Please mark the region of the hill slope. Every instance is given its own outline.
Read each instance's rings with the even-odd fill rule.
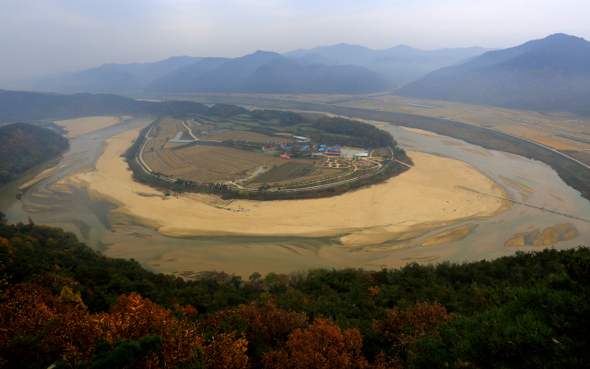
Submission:
[[[54,131],[24,123],[16,123],[0,127],[0,185],[9,182],[19,174],[32,167],[64,151],[68,146],[68,140]]]
[[[315,94],[319,93],[332,94],[353,94],[385,91],[393,87],[389,81],[366,68],[352,65],[329,66],[324,64],[301,65],[284,58],[278,58],[260,67],[245,80],[236,90],[237,92],[252,93],[302,93]]]
[[[64,93],[69,94],[86,92],[93,93],[124,93],[141,90],[149,83],[177,69],[189,64],[196,62],[203,58],[199,58],[184,56],[174,57],[161,61],[150,63],[108,64],[74,73],[65,73],[41,79],[31,86],[32,89],[38,91]]]
[[[32,92],[24,92],[0,90],[0,123],[23,121],[31,121],[45,119],[62,119],[86,116],[127,114],[146,114],[178,116],[178,115],[203,113],[207,110],[207,106],[195,102],[181,101],[154,102],[140,101],[112,94],[92,94],[86,93],[67,95]]]
[[[318,47],[308,50],[301,49],[286,53],[285,56],[294,60],[319,60],[328,65],[347,65],[352,64],[364,67],[386,77],[397,85],[415,80],[437,69],[455,64],[480,55],[487,50],[479,47],[444,49],[428,51],[416,49],[408,46],[402,45],[382,50],[374,50],[357,45],[339,44],[340,45]]]
[[[461,65],[444,68],[431,73],[420,80],[403,87],[396,94],[411,97],[457,101],[547,112],[556,111],[569,111],[580,114],[590,114],[590,42],[583,39],[562,34],[555,34],[544,39],[531,41],[513,48],[489,52]]]
[[[365,93],[385,91],[392,87],[388,80],[382,76],[363,67],[353,65],[339,66],[329,66],[321,63],[323,57],[296,58],[292,60],[273,52],[259,51],[236,59],[207,58],[198,62],[177,70],[153,82],[146,88],[147,92],[185,93],[212,92],[271,93]]]

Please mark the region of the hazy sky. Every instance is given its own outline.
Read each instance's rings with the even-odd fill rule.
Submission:
[[[286,52],[296,49],[345,43],[362,45],[374,49],[384,49],[402,44],[428,50],[450,47],[482,46],[488,48],[505,48],[560,32],[590,40],[590,0],[315,0],[22,0],[0,0],[0,80],[15,79],[61,71],[76,71],[109,63],[150,62],[180,55],[237,57],[259,50]]]

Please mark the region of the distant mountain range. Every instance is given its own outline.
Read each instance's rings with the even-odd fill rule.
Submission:
[[[332,65],[345,65],[349,64],[362,66],[386,77],[396,85],[400,85],[417,79],[434,70],[464,61],[482,54],[489,50],[480,47],[460,48],[449,48],[431,51],[420,50],[404,45],[382,50],[373,50],[362,46],[343,44],[333,46],[319,47],[309,50],[302,49],[286,53],[285,56],[301,60]]]
[[[434,70],[480,55],[487,50],[478,47],[458,49],[445,49],[433,51],[426,51],[400,46],[384,50],[374,50],[355,45],[340,44],[333,46],[319,47],[309,50],[297,50],[282,55],[272,52],[259,51],[239,58],[197,58],[182,56],[153,63],[109,64],[75,73],[64,73],[40,79],[22,89],[70,94],[83,92],[128,94],[140,92],[169,93],[210,92],[271,93],[341,93],[348,94],[382,92],[416,79]]]
[[[99,67],[85,70],[80,72],[72,73],[63,73],[43,78],[33,83],[29,88],[36,91],[64,93],[69,94],[85,92],[92,93],[126,93],[134,91],[142,90],[145,85],[154,80],[192,63],[198,62],[201,58],[182,56],[171,58],[161,61],[151,63],[105,64]]]
[[[446,100],[547,112],[568,111],[584,115],[590,114],[590,43],[584,39],[563,34],[557,34],[504,50],[487,51],[479,47],[425,51],[403,46],[382,50],[373,50],[362,46],[343,44],[289,52],[284,54],[262,51],[236,58],[208,58],[176,57],[153,63],[109,64],[80,72],[57,75],[37,81],[30,89],[69,94],[83,92],[128,94],[141,93],[288,93],[359,94],[390,91],[397,88],[393,93],[408,97]],[[26,113],[34,120],[35,111]],[[51,99],[51,95],[44,95],[45,100]]]
[[[590,114],[590,42],[580,38],[563,34],[555,34],[543,39],[536,40],[508,49],[488,52],[467,62],[433,71],[421,79],[405,86],[394,92],[398,95],[418,98],[456,101],[546,112],[568,111],[584,115]]]

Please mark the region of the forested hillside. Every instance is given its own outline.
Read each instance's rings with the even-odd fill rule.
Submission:
[[[65,119],[90,116],[130,114],[142,114],[165,115],[176,117],[180,117],[190,114],[201,114],[207,110],[207,106],[199,103],[186,101],[170,101],[162,102],[140,101],[112,94],[94,94],[84,93],[68,95],[0,90],[0,123],[4,123],[24,121],[32,121],[46,119]]]
[[[251,275],[247,280],[220,271],[196,282],[146,271],[137,262],[105,257],[79,242],[75,236],[61,229],[23,223],[8,225],[0,212],[0,366],[7,368],[46,368],[55,362],[58,367],[94,368],[113,367],[145,368],[173,367],[178,368],[364,368],[513,367],[584,368],[590,360],[590,320],[590,248],[563,251],[547,250],[486,261],[459,264],[445,263],[424,266],[413,263],[399,270],[316,269],[288,274]]]
[[[0,126],[0,185],[9,182],[19,174],[32,167],[52,157],[65,151],[68,146],[68,140],[56,132],[48,129],[23,123],[15,123],[8,125]]]
[[[544,39],[531,41],[513,48],[488,52],[465,63],[440,69],[429,74],[424,77],[397,90],[394,94],[418,98],[455,101],[545,112],[567,111],[583,115],[590,113],[588,102],[590,98],[590,42],[580,38],[563,34],[555,34]]]

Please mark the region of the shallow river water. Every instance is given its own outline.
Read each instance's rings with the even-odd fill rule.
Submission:
[[[536,229],[542,230],[566,222],[577,231],[577,237],[570,240],[557,242],[553,246],[560,249],[590,244],[590,223],[549,212],[516,204],[509,210],[492,218],[473,219],[446,227],[451,230],[463,225],[478,224],[469,235],[460,241],[431,246],[417,246],[421,241],[446,229],[429,232],[408,242],[405,248],[395,249],[383,245],[371,250],[348,251],[329,238],[266,237],[209,237],[175,238],[167,237],[130,220],[128,226],[112,230],[107,220],[108,212],[116,207],[105,201],[93,201],[86,191],[56,183],[73,171],[92,167],[102,151],[104,140],[117,134],[149,123],[148,119],[133,119],[99,131],[71,139],[69,151],[55,163],[55,167],[49,176],[30,186],[21,198],[17,199],[18,188],[46,168],[47,164],[32,169],[18,180],[0,188],[0,211],[6,213],[10,222],[26,221],[29,216],[35,223],[61,227],[78,235],[81,240],[113,257],[133,258],[152,270],[192,277],[203,271],[222,270],[247,277],[254,272],[267,273],[271,271],[285,273],[319,267],[362,267],[368,269],[401,266],[411,261],[424,262],[479,260],[513,254],[517,250],[538,250],[549,246],[528,246],[504,247],[507,240],[515,234],[528,233]],[[579,192],[566,185],[551,168],[542,163],[500,152],[488,150],[451,138],[420,134],[385,124],[382,128],[390,131],[402,148],[451,157],[469,163],[507,190],[512,198],[529,204],[590,218],[590,202],[580,196]]]

